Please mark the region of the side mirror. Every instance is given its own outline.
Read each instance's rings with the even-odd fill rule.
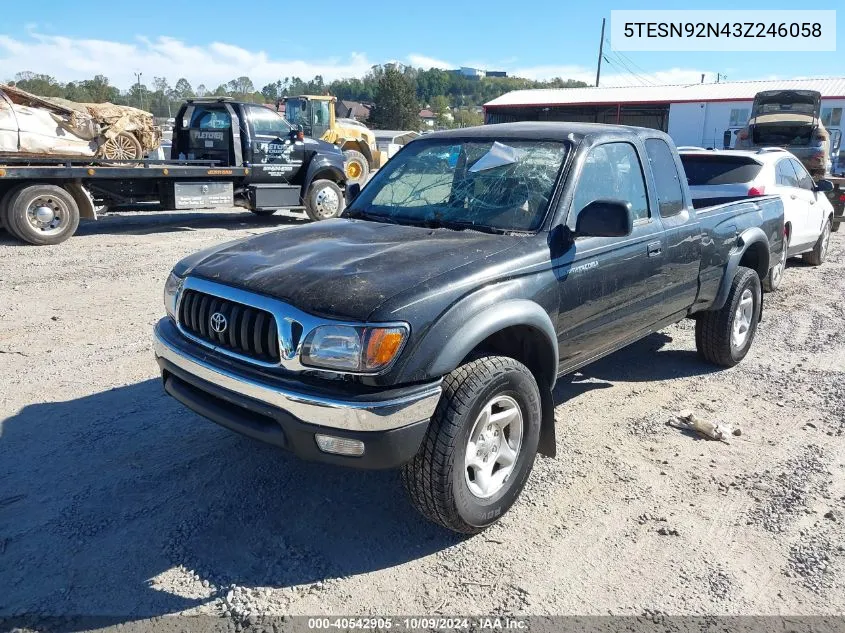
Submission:
[[[351,204],[354,200],[360,194],[361,188],[360,183],[355,183],[347,184],[345,192],[345,196],[347,205]]]
[[[633,227],[633,215],[630,202],[618,200],[595,200],[582,209],[577,216],[575,233],[576,237],[586,236],[601,237],[623,237],[631,234]]]
[[[815,187],[814,186],[815,191],[824,193],[832,191],[835,188],[832,182],[828,180],[823,179],[816,182]]]

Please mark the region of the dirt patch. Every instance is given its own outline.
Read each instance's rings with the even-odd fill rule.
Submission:
[[[659,621],[678,614],[840,614],[844,611],[845,465],[842,389],[845,384],[845,253],[841,233],[832,236],[830,260],[818,269],[790,261],[782,290],[766,297],[764,318],[750,355],[734,370],[718,370],[697,359],[693,323],[685,321],[581,370],[556,387],[558,458],[538,458],[523,497],[500,523],[477,537],[464,540],[424,522],[407,503],[395,473],[349,471],[305,462],[229,432],[187,411],[163,392],[151,349],[151,327],[163,314],[161,288],[172,265],[183,256],[222,241],[292,226],[295,222],[236,213],[125,214],[82,225],[78,236],[56,247],[25,247],[0,234],[0,523],[0,551],[4,573],[0,617],[16,613],[98,615],[129,624],[169,614],[206,614],[236,627],[271,615],[332,614],[626,614]],[[726,443],[704,440],[664,424],[682,409],[741,427],[742,435]]]

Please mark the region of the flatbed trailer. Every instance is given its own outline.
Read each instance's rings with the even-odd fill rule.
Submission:
[[[81,158],[33,158],[0,156],[0,223],[16,237],[34,244],[51,244],[61,242],[75,232],[80,218],[95,219],[109,207],[144,202],[158,201],[167,209],[208,209],[234,206],[236,193],[246,182],[250,172],[250,167],[219,166],[218,161],[188,160],[149,160],[126,162]]]
[[[178,110],[170,160],[108,160],[96,158],[23,154],[0,154],[0,221],[13,236],[35,245],[58,244],[74,234],[81,217],[94,219],[108,207],[156,201],[167,210],[200,209],[241,206],[260,216],[280,211],[311,220],[323,220],[340,215],[345,205],[345,169],[343,152],[332,144],[306,138],[275,112],[260,105],[239,102],[226,98],[191,99]],[[24,136],[26,130],[10,131]]]

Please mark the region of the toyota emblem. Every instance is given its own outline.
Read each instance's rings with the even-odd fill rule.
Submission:
[[[201,187],[201,193],[203,194],[207,194],[209,191],[209,186],[205,184],[204,183]]]
[[[226,331],[228,323],[227,322],[227,318],[223,314],[219,312],[214,312],[211,316],[209,321],[211,329],[216,333],[221,334]]]

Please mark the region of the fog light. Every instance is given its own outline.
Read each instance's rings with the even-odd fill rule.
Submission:
[[[364,443],[360,441],[319,434],[315,434],[315,439],[320,450],[326,453],[354,456],[360,456],[364,454]]]

